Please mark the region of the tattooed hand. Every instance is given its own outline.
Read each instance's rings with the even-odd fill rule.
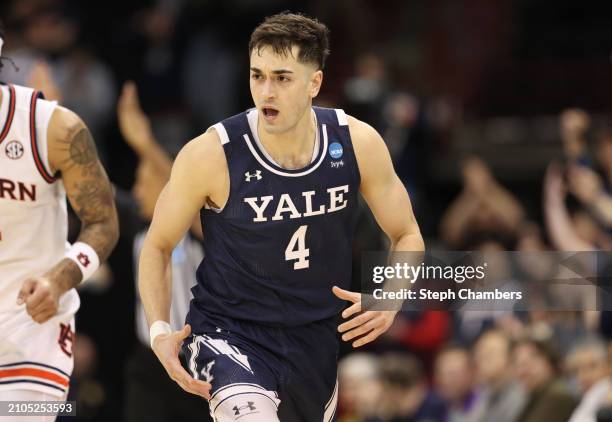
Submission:
[[[95,250],[101,261],[106,260],[118,240],[118,221],[111,188],[108,178],[98,158],[94,142],[90,132],[80,118],[72,112],[62,107],[57,107],[52,116],[48,130],[49,163],[53,172],[59,173],[71,204],[81,223],[81,229],[77,240],[88,244]],[[44,275],[53,283],[57,283],[62,293],[77,285],[81,281],[82,275],[76,264],[68,259],[64,259]]]

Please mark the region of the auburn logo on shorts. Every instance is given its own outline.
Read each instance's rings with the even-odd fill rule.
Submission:
[[[74,333],[71,328],[70,324],[66,324],[60,323],[60,337],[59,335],[58,343],[61,349],[68,357],[72,357],[72,350],[74,339]]]

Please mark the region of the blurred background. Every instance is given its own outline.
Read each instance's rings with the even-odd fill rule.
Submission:
[[[71,397],[78,401],[78,421],[190,420],[175,409],[156,410],[155,392],[142,393],[167,381],[137,328],[139,320],[133,268],[155,201],[168,176],[172,160],[182,145],[216,122],[250,107],[247,45],[251,31],[265,16],[285,10],[306,12],[329,25],[332,51],[317,105],[341,108],[374,126],[386,140],[397,171],[409,191],[428,249],[546,251],[611,250],[612,229],[612,2],[409,0],[216,1],[196,0],[135,1],[2,0],[0,14],[7,29],[0,80],[35,87],[80,115],[93,133],[100,156],[117,190],[123,237],[110,260],[93,281],[82,286]],[[386,337],[357,353],[343,346],[339,375],[340,383],[339,421],[581,421],[612,420],[606,407],[612,400],[608,355],[612,319],[607,312],[426,312],[402,313]],[[383,250],[387,243],[365,208],[355,244],[356,281],[360,250]],[[198,229],[172,261],[189,273],[197,263]],[[148,405],[156,415],[143,419],[134,408]],[[539,269],[534,262],[525,264],[524,277]],[[144,376],[157,371],[158,379]],[[205,411],[195,420],[207,420]]]

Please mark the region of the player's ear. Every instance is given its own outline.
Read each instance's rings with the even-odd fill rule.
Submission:
[[[322,84],[323,78],[323,74],[322,70],[317,70],[312,74],[311,78],[310,87],[310,94],[311,98],[315,98],[318,94],[320,90]]]

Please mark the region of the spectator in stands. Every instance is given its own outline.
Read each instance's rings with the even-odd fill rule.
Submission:
[[[446,416],[446,407],[440,397],[430,390],[420,361],[412,355],[401,353],[387,353],[381,357],[380,371],[383,389],[379,406],[379,417],[368,421],[405,422],[445,421]]]
[[[581,395],[581,400],[571,417],[570,422],[595,422],[597,412],[612,391],[612,383],[610,379],[610,374],[606,344],[598,338],[587,338],[577,343],[569,354],[567,360],[569,370],[576,377]]]
[[[567,165],[566,174],[568,189],[581,203],[594,219],[603,227],[608,228],[612,226],[612,197],[610,193],[612,178],[612,131],[605,129],[600,130],[596,133],[594,145],[590,148],[586,135],[591,125],[591,119],[586,111],[579,109],[567,109],[560,115],[560,131]],[[586,218],[580,212],[575,219],[575,223],[580,222],[584,227]]]
[[[482,287],[490,291],[496,289],[506,292],[519,291],[523,289],[522,285],[516,280],[512,270],[512,263],[505,251],[511,249],[511,244],[501,236],[494,232],[479,232],[470,237],[466,242],[465,250],[476,251],[482,254],[482,260],[488,264]],[[472,300],[464,301],[456,312],[452,314],[454,318],[455,328],[453,335],[455,340],[463,344],[471,344],[486,330],[502,322],[507,323],[514,317],[514,308],[519,300],[514,299],[501,302],[493,300]],[[478,289],[482,286],[474,286]]]
[[[524,216],[524,211],[518,200],[495,179],[487,165],[480,158],[472,157],[462,162],[462,191],[446,211],[441,221],[440,232],[442,240],[451,248],[458,248],[464,244],[467,238],[477,232],[494,232],[504,237],[515,237]]]
[[[578,210],[571,215],[565,202],[566,188],[563,178],[563,168],[557,163],[551,163],[548,168],[544,182],[544,212],[548,234],[554,247],[562,251],[589,251],[597,249],[612,250],[612,239],[606,232],[602,230],[588,213],[582,210]]]
[[[598,167],[604,178],[604,184],[609,194],[612,186],[612,130],[600,130],[596,136],[596,140],[594,149]]]
[[[513,351],[513,364],[517,380],[529,394],[526,404],[516,422],[566,422],[576,407],[576,401],[559,378],[559,356],[552,344],[546,341],[530,339],[523,339],[516,344]]]
[[[339,393],[338,400],[338,422],[362,422],[369,418],[373,418],[376,414],[376,410],[381,399],[382,388],[380,377],[380,359],[378,355],[360,352],[352,353],[340,360],[338,368]]]
[[[372,52],[366,52],[358,56],[355,61],[354,75],[346,80],[344,86],[345,108],[347,112],[365,119],[375,128],[382,131],[385,127],[383,116],[384,105],[390,94],[390,90],[387,66],[384,60],[379,54]]]
[[[473,354],[477,382],[482,389],[478,405],[477,419],[481,421],[514,422],[522,410],[526,400],[525,391],[514,381],[512,372],[511,357],[512,342],[506,334],[499,330],[494,329],[486,332],[478,339],[474,347]]]
[[[598,173],[591,168],[583,165],[575,164],[570,164],[567,171],[568,187],[570,191],[581,203],[585,208],[596,220],[600,225],[606,228],[612,228],[612,197],[606,187],[603,180]],[[609,141],[603,141],[607,144]],[[602,148],[606,150],[607,146]]]
[[[569,162],[581,162],[584,164],[590,164],[591,157],[589,157],[588,148],[587,133],[591,124],[590,116],[584,110],[576,108],[570,108],[564,110],[559,117],[559,130],[565,156]]]
[[[474,373],[470,353],[468,349],[460,346],[449,346],[441,351],[437,356],[434,365],[434,382],[436,390],[446,404],[448,409],[448,422],[461,422],[476,421],[477,413],[476,415],[478,396],[474,384]]]
[[[136,88],[133,83],[126,83],[119,101],[118,116],[121,132],[127,143],[135,150],[139,159],[132,196],[119,190],[116,196],[122,227],[121,242],[130,242],[134,265],[136,269],[147,226],[152,217],[157,199],[169,177],[172,161],[170,157],[156,141],[147,117],[140,108]],[[137,295],[136,304],[136,333],[139,341],[126,365],[126,392],[125,421],[145,421],[165,422],[174,420],[189,421],[208,421],[207,403],[196,396],[187,394],[170,379],[149,346],[149,331],[142,306]],[[182,327],[191,297],[190,288],[196,284],[195,272],[203,256],[203,249],[198,239],[188,234],[176,247],[172,257],[173,298],[170,323],[176,329]],[[192,231],[201,236],[197,223]]]

